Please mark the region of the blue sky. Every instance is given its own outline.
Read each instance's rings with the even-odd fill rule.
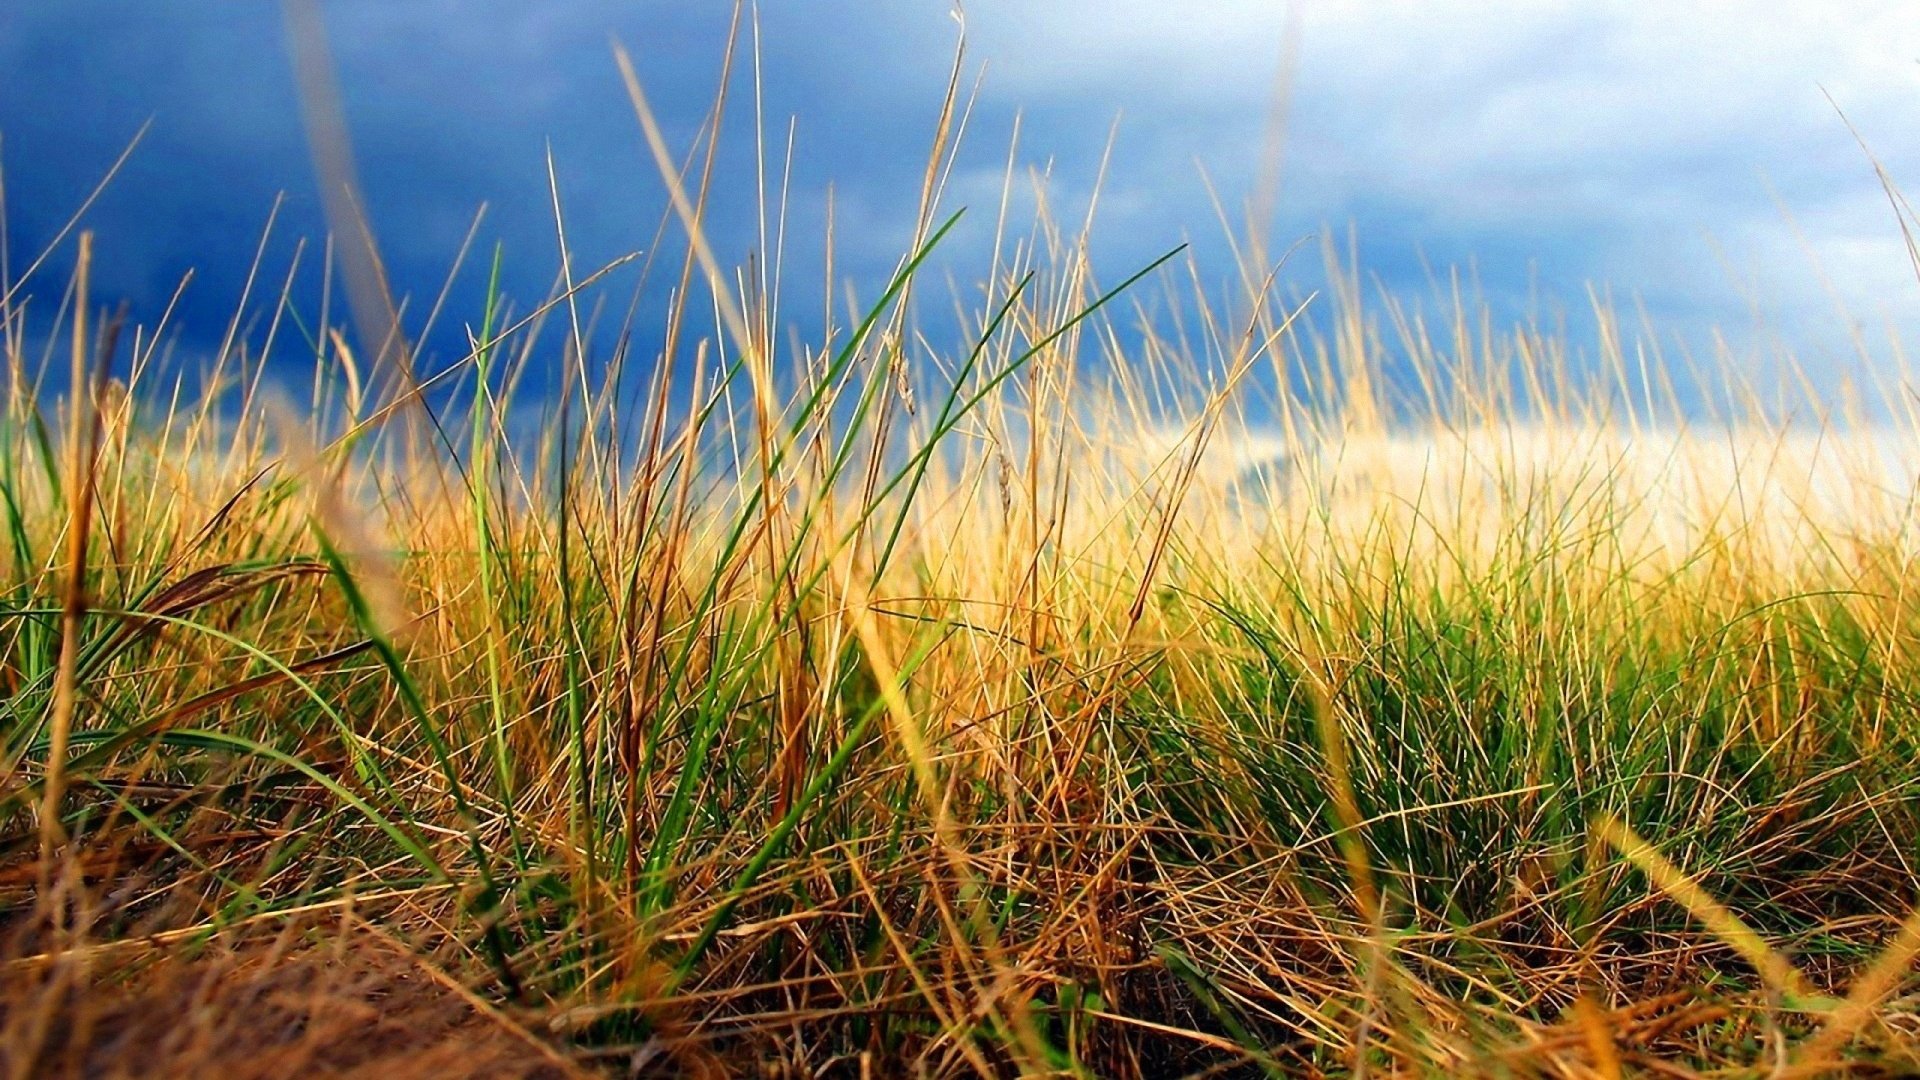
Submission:
[[[1920,172],[1920,22],[1904,3],[1668,5],[1528,2],[1422,4],[980,0],[966,4],[970,74],[985,72],[949,202],[976,209],[953,250],[956,275],[985,244],[1016,113],[1022,166],[1048,167],[1061,206],[1085,198],[1118,117],[1095,252],[1109,278],[1185,239],[1219,278],[1231,272],[1201,174],[1237,203],[1259,175],[1287,35],[1293,59],[1276,239],[1352,226],[1365,270],[1399,293],[1427,295],[1429,270],[1471,266],[1495,303],[1514,311],[1535,291],[1577,311],[1590,285],[1641,297],[1671,333],[1699,343],[1716,324],[1738,342],[1784,337],[1824,379],[1853,366],[1835,298],[1870,328],[1920,325],[1920,289],[1866,158],[1822,93],[1830,93],[1897,178]],[[544,294],[557,265],[543,154],[551,143],[578,259],[590,263],[648,244],[663,201],[610,54],[610,39],[628,44],[672,136],[683,145],[712,97],[730,5],[498,0],[322,0],[366,198],[398,291],[427,303],[480,202],[492,206],[481,239],[505,245],[509,288],[524,300]],[[183,314],[189,343],[219,337],[276,193],[289,197],[274,253],[281,268],[295,236],[323,231],[278,4],[219,0],[16,0],[0,7],[0,125],[14,266],[35,255],[146,119],[152,132],[88,219],[102,252],[97,288],[151,319],[189,266],[198,272]],[[796,125],[790,244],[796,269],[811,266],[829,181],[835,192],[841,268],[871,294],[904,246],[957,26],[945,1],[765,0],[760,14],[767,121],[777,140]],[[750,83],[740,80],[715,236],[734,255],[752,243]],[[789,311],[817,311],[819,286],[795,287]],[[471,305],[481,277],[476,264],[455,300]],[[1292,271],[1303,289],[1318,277],[1310,259]]]

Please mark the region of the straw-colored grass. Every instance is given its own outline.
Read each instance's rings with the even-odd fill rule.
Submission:
[[[1657,390],[1606,311],[1594,356],[1527,328],[1495,328],[1465,301],[1433,328],[1352,288],[1286,301],[1248,244],[1241,297],[1193,291],[1184,252],[1123,281],[1101,278],[1043,208],[1030,231],[1002,222],[961,333],[923,332],[921,260],[957,231],[995,226],[938,210],[960,109],[941,122],[915,247],[887,287],[812,341],[789,347],[765,259],[734,276],[705,249],[700,158],[682,175],[627,70],[643,129],[669,167],[685,263],[651,260],[647,288],[673,293],[664,326],[608,327],[594,269],[571,265],[553,297],[464,313],[471,351],[390,387],[381,350],[274,296],[253,296],[206,370],[168,359],[165,324],[101,331],[85,280],[5,282],[0,328],[11,388],[0,425],[1,911],[9,944],[0,1043],[13,1076],[306,1070],[322,1076],[772,1071],[785,1075],[1420,1073],[1571,1076],[1920,1068],[1915,858],[1920,819],[1914,438],[1900,388],[1872,418],[1794,410],[1730,375],[1704,412]],[[70,346],[72,373],[55,387],[29,341]],[[192,1016],[168,1039],[156,1009]]]

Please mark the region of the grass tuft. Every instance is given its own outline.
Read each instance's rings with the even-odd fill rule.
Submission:
[[[1600,357],[1447,297],[1442,327],[1401,298],[1370,298],[1334,255],[1326,296],[1282,297],[1272,266],[1234,267],[1245,295],[1212,295],[1185,248],[1111,279],[1059,225],[1042,186],[1031,228],[982,226],[941,202],[967,112],[956,68],[927,167],[915,237],[880,291],[819,332],[783,345],[778,244],[730,274],[706,231],[724,93],[690,150],[669,145],[625,53],[615,59],[669,192],[661,243],[683,257],[653,325],[603,326],[608,275],[656,254],[576,269],[553,183],[561,273],[548,297],[507,297],[498,252],[464,354],[438,363],[411,342],[354,341],[328,312],[292,311],[297,262],[277,298],[243,300],[197,401],[189,362],[155,349],[164,326],[133,325],[130,367],[90,297],[91,237],[54,306],[37,262],[0,299],[0,344],[12,382],[0,415],[0,929],[5,935],[1,1054],[13,1075],[111,1075],[151,1037],[169,1069],[526,1075],[773,1070],[785,1075],[1670,1075],[1920,1069],[1919,778],[1916,432],[1808,401],[1791,424],[1731,372],[1711,419],[1630,379],[1632,343],[1603,308]],[[958,332],[929,316],[932,272],[986,239],[993,254],[956,296]],[[72,337],[65,383],[25,343]],[[310,364],[311,400],[284,407],[271,389]],[[180,1002],[204,1003],[178,1031],[152,1026]]]

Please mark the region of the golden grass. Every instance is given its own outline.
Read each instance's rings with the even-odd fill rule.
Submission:
[[[1630,379],[1616,333],[1584,364],[1530,329],[1492,330],[1465,306],[1434,336],[1346,288],[1299,305],[1256,285],[1236,299],[1177,292],[1176,260],[1125,284],[1103,281],[1045,206],[1025,235],[1004,223],[959,344],[928,345],[913,314],[920,260],[956,226],[937,212],[965,107],[949,100],[931,158],[915,248],[883,294],[796,353],[781,347],[766,282],[729,274],[701,238],[710,172],[678,167],[623,56],[620,63],[688,244],[656,357],[595,322],[600,273],[568,266],[556,293],[526,311],[491,289],[464,356],[385,399],[368,390],[391,357],[269,303],[277,347],[235,332],[198,397],[175,392],[156,326],[136,326],[121,384],[87,377],[117,361],[88,312],[84,259],[71,306],[49,316],[11,285],[0,328],[13,383],[0,440],[5,537],[0,905],[13,937],[4,1015],[14,1075],[248,1068],[336,1075],[769,1070],[787,1075],[1308,1073],[1599,1076],[1915,1068],[1916,782],[1915,432],[1893,415],[1779,423],[1734,376],[1707,417]],[[72,403],[53,414],[25,346],[30,329],[73,341]],[[135,1058],[162,1011],[197,1007],[175,1057]],[[310,405],[272,406],[269,387],[298,355],[314,365]],[[1155,287],[1192,320],[1182,339],[1132,304]]]

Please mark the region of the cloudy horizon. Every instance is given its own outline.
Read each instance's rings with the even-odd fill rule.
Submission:
[[[948,201],[975,209],[956,244],[958,270],[978,273],[1017,117],[1021,168],[1045,171],[1063,208],[1085,200],[1112,140],[1094,235],[1096,262],[1111,277],[1177,243],[1192,241],[1205,272],[1223,282],[1232,272],[1209,186],[1237,213],[1262,182],[1280,85],[1286,103],[1274,246],[1330,228],[1357,238],[1362,272],[1396,295],[1428,298],[1452,270],[1470,274],[1503,317],[1541,302],[1579,314],[1591,289],[1644,303],[1666,333],[1700,342],[1716,327],[1757,349],[1789,344],[1823,383],[1855,373],[1844,309],[1871,339],[1920,324],[1920,295],[1895,216],[1847,122],[1898,181],[1920,168],[1920,146],[1906,134],[1920,105],[1920,26],[1892,2],[1788,13],[1752,1],[1684,11],[1625,5],[1494,2],[1410,10],[1383,21],[1356,2],[1219,2],[1182,11],[1141,0],[1099,6],[981,0],[965,4],[969,81],[981,85]],[[431,299],[479,204],[491,207],[479,243],[505,246],[510,290],[523,299],[545,294],[557,262],[544,156],[551,145],[578,261],[590,264],[649,244],[663,203],[608,46],[626,42],[678,148],[687,145],[714,92],[731,5],[634,7],[451,0],[400,7],[366,0],[322,0],[362,186],[397,292]],[[103,252],[97,287],[151,318],[189,266],[198,273],[183,316],[192,334],[222,330],[276,194],[288,193],[275,256],[323,230],[278,6],[188,1],[158,12],[90,0],[16,4],[0,12],[0,128],[13,265],[36,255],[144,121],[152,130],[88,219]],[[840,270],[871,293],[904,248],[958,27],[947,4],[885,6],[829,0],[761,6],[759,71],[771,144],[796,133],[789,230],[797,268],[817,242],[832,186]],[[736,72],[715,231],[726,251],[745,252],[755,230],[750,55]],[[1319,270],[1308,258],[1289,268],[1291,285],[1312,288]],[[788,308],[817,310],[813,283]]]

